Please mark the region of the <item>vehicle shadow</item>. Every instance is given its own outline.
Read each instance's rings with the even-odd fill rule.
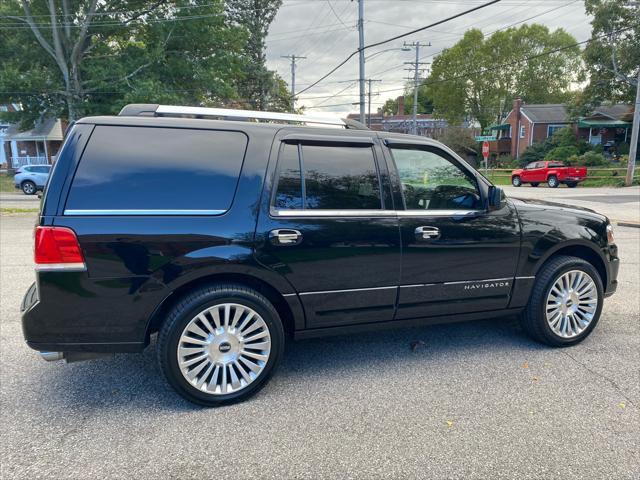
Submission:
[[[537,344],[524,335],[515,318],[503,318],[490,320],[379,331],[366,333],[306,340],[288,343],[282,363],[269,384],[249,402],[263,402],[271,395],[295,395],[290,389],[302,388],[303,384],[319,378],[333,378],[345,373],[356,373],[361,369],[400,368],[410,362],[420,361],[426,364],[438,361],[443,357],[468,356],[490,352],[526,351],[543,350],[544,346]],[[126,404],[128,409],[147,410],[189,411],[202,409],[179,397],[165,381],[156,361],[155,338],[142,354],[119,354],[111,357],[66,365],[54,365],[38,381],[39,387],[50,403],[69,403],[76,407],[101,410],[121,407]]]

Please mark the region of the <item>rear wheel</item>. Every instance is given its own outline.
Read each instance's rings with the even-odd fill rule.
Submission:
[[[604,299],[602,281],[596,269],[589,263],[577,257],[557,256],[544,265],[536,277],[536,281],[528,304],[521,318],[523,327],[528,334],[536,340],[545,344],[558,347],[575,345],[585,339],[595,327],[600,317]]]
[[[522,184],[521,180],[519,176],[513,176],[511,182],[512,180],[512,185],[515,187],[520,187]]]
[[[556,176],[554,175],[550,175],[547,181],[547,183],[550,188],[555,188],[559,186],[559,182]]]
[[[26,180],[28,181],[24,181],[21,185],[21,188],[24,194],[28,195],[32,195],[36,193],[37,189],[37,188],[34,182],[30,181]]]
[[[169,314],[160,332],[158,343],[158,357],[161,368],[171,386],[181,395],[192,402],[206,406],[217,406],[244,400],[258,391],[267,381],[281,358],[284,346],[284,331],[278,314],[270,302],[258,292],[240,285],[229,284],[203,287],[182,298]]]
[[[532,188],[533,187],[538,187],[539,185],[539,183],[538,182],[534,182],[530,184]]]

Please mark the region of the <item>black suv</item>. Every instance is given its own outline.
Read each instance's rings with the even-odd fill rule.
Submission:
[[[285,338],[302,338],[367,329],[459,321],[518,314],[528,335],[551,346],[569,346],[584,340],[597,324],[605,297],[615,292],[619,260],[608,218],[591,211],[553,204],[510,199],[444,145],[424,137],[370,131],[348,121],[280,114],[152,105],[129,105],[116,117],[84,118],[69,131],[47,187],[35,236],[36,283],[28,291],[22,304],[24,337],[47,360],[78,360],[115,352],[140,352],[157,331],[158,361],[170,384],[185,398],[204,405],[218,405],[246,398],[264,385],[282,356]]]

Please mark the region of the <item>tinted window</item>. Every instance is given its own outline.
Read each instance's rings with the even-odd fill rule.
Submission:
[[[31,167],[31,171],[38,173],[49,173],[50,169],[49,167],[45,166],[39,166],[35,167]]]
[[[564,163],[560,162],[549,162],[548,165],[548,167],[563,167],[565,166]]]
[[[305,208],[310,209],[381,209],[379,181],[373,152],[371,147],[324,146],[302,145],[302,153],[306,191]]]
[[[243,133],[203,130],[108,126],[96,126],[77,169],[66,205],[66,209],[151,210],[227,210],[232,202],[244,156],[247,140]]]
[[[279,209],[303,209],[300,166],[298,152],[298,145],[288,144],[283,144],[278,165],[279,173],[279,179],[276,192],[275,201],[275,207]]]
[[[481,199],[475,178],[445,155],[436,151],[409,149],[393,148],[392,152],[401,182],[406,210],[447,210],[476,209],[480,208]]]

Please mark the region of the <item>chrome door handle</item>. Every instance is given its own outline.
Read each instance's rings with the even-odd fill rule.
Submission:
[[[424,226],[415,228],[415,235],[417,240],[434,240],[440,238],[440,230],[436,227]]]
[[[289,229],[277,229],[269,232],[269,239],[272,244],[280,246],[295,245],[299,244],[302,240],[302,234],[300,231]]]

